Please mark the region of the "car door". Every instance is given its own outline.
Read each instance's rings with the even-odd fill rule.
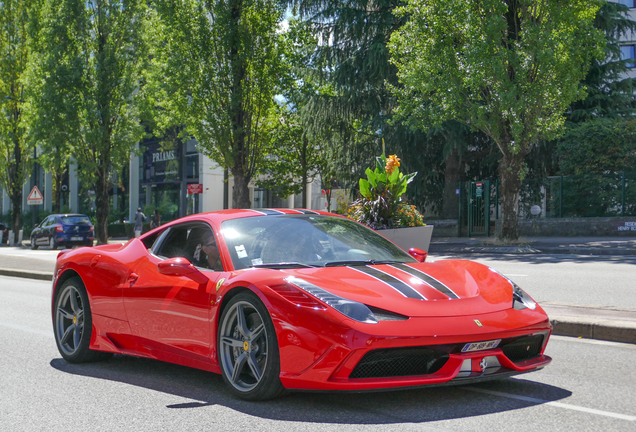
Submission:
[[[211,303],[216,294],[216,282],[223,276],[223,272],[201,269],[211,280],[206,284],[200,284],[184,276],[171,276],[160,274],[157,266],[159,262],[170,258],[183,257],[193,261],[200,235],[202,231],[212,229],[207,223],[185,223],[170,227],[157,241],[155,245],[134,267],[130,287],[124,287],[124,302],[132,333],[150,350],[155,349],[202,361],[208,361],[213,338],[210,334],[210,317]]]
[[[42,221],[38,227],[35,236],[36,245],[44,245],[48,244],[48,240],[46,234],[46,227],[51,219],[51,215]]]
[[[45,234],[46,232],[45,236],[42,236],[46,239],[44,243],[45,244],[50,244],[50,240],[54,237],[55,233],[55,229],[58,223],[57,217],[55,216],[50,216],[47,221],[46,227],[44,228]]]

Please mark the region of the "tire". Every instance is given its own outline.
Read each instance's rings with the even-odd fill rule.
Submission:
[[[278,345],[274,326],[267,310],[259,298],[251,292],[245,291],[232,298],[223,312],[221,317],[217,340],[220,365],[223,379],[234,395],[242,399],[254,401],[272,399],[283,393],[284,389],[279,377],[280,371],[280,361]]]
[[[58,247],[59,246],[54,237],[51,237],[49,243],[49,247],[50,245],[51,250],[56,250]]]
[[[38,245],[36,244],[35,239],[33,236],[31,239],[31,248],[32,250],[36,250],[38,249]]]
[[[102,360],[111,357],[111,353],[95,351],[89,349],[92,332],[92,318],[90,306],[84,285],[79,277],[73,277],[64,282],[56,291],[54,302],[54,333],[57,346],[60,353],[65,360],[71,363],[82,363]]]

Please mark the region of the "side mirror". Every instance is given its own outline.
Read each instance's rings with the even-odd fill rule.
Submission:
[[[35,223],[33,229],[35,229],[39,227],[39,224],[36,223],[36,225]]]
[[[425,262],[425,261],[427,257],[427,252],[417,248],[410,248],[408,252],[410,255],[420,262]]]
[[[188,259],[180,257],[168,259],[157,264],[158,270],[160,274],[171,276],[184,276],[200,284],[206,284],[210,281],[206,276],[192,265]]]

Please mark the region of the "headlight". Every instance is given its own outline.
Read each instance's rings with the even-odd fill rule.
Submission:
[[[531,299],[529,295],[514,283],[515,282],[510,281],[513,288],[513,307],[518,310],[528,308],[532,310],[536,309],[537,304]]]
[[[519,310],[527,308],[535,310],[537,305],[535,301],[530,298],[530,296],[511,280],[505,276],[494,269],[490,268],[490,270],[498,274],[505,279],[510,283],[513,289],[513,308]]]
[[[286,282],[298,288],[314,297],[333,308],[339,312],[350,318],[360,322],[377,324],[378,321],[372,311],[364,304],[343,298],[329,292],[315,285],[296,277],[291,276],[285,279]]]

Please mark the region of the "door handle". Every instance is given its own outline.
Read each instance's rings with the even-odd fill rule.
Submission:
[[[132,273],[128,276],[127,281],[131,287],[133,285],[134,285],[138,279],[138,275],[136,273]]]

